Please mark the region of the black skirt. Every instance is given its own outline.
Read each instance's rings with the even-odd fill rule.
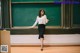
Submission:
[[[45,29],[45,25],[43,24],[39,24],[38,27],[39,36],[38,39],[43,38],[44,38]]]

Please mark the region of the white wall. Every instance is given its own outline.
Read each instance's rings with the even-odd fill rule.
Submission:
[[[52,44],[57,45],[80,45],[80,34],[56,34],[48,35],[50,34],[46,35],[45,36],[45,42],[44,40],[45,44],[51,45],[50,44],[54,45]],[[34,35],[13,35],[9,36],[11,37],[11,44],[13,45],[22,44],[20,45],[32,44],[30,45],[36,44],[40,44],[40,40],[38,38],[38,34]]]

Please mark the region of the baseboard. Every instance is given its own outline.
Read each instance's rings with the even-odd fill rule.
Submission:
[[[80,46],[80,44],[44,44],[44,47],[62,47],[75,46]],[[38,44],[12,44],[11,47],[40,47],[42,45]]]

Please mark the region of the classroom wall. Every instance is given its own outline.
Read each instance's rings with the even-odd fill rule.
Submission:
[[[2,23],[1,20],[2,22],[1,17],[1,0],[0,2],[0,29],[1,27]]]
[[[79,12],[80,12],[80,11],[78,11],[79,8],[78,7],[79,6],[75,6],[71,4],[66,5],[68,4],[64,4],[64,5],[59,2],[59,4],[60,8],[62,5],[61,12],[59,15],[61,14],[62,21],[61,19],[61,21],[62,25],[61,23],[59,27],[53,26],[52,25],[53,28],[52,29],[48,29],[46,32],[48,33],[46,34],[72,34],[79,33],[80,34],[79,30],[80,32],[80,21],[76,21],[79,20],[77,17],[73,16],[75,12],[76,15],[76,12]],[[16,1],[24,1],[22,0],[12,0],[17,2],[11,2],[8,0],[1,0],[2,2],[1,1],[2,7],[1,5],[2,13],[2,28],[5,28],[10,30],[11,32],[11,34],[37,34],[37,30],[35,29],[28,29],[24,28],[24,27],[19,29],[14,27],[13,26],[12,22],[16,20],[16,21],[20,19],[16,19],[19,18],[18,16],[15,20],[11,21],[13,18],[12,16],[13,12],[15,11],[12,12],[11,10],[14,8],[9,8],[12,6],[13,7],[17,10],[16,8],[18,8],[18,10],[19,10],[22,9],[23,6],[24,8],[26,7],[26,8],[29,7],[28,5],[27,7],[26,6],[26,4],[30,4],[32,5],[30,6],[31,7],[35,6],[33,5],[32,4],[35,4],[33,2],[31,3],[27,3],[23,2],[21,3]],[[51,3],[50,6],[49,6],[52,10],[54,8],[50,7],[51,6],[56,7],[58,6],[58,5],[56,2],[49,2]],[[59,19],[54,19],[54,21],[50,22],[55,24],[58,23],[58,20]],[[48,4],[43,2],[42,2],[41,4]],[[69,2],[75,2],[73,1],[75,0],[71,1]],[[48,7],[46,5],[43,7]],[[77,14],[79,18],[79,16],[78,14],[80,13]],[[23,23],[22,21],[20,24]],[[39,7],[41,7],[40,4]],[[76,7],[78,8],[74,8],[76,9],[73,8]],[[56,14],[58,12],[57,10]],[[17,24],[19,23],[17,22],[16,22]],[[76,26],[73,25],[76,24]],[[30,1],[32,0],[27,0]],[[57,1],[59,0],[54,0]],[[41,3],[36,3],[39,4]],[[52,5],[54,5],[55,3],[55,6]],[[52,18],[50,18],[51,19],[52,21]],[[24,24],[26,23],[25,21]],[[23,5],[24,3],[25,5]],[[22,7],[20,6],[22,5]],[[75,10],[77,9],[77,11]],[[18,11],[20,12],[22,11]],[[23,14],[25,14],[24,12]],[[52,14],[54,14],[53,12]],[[16,13],[15,15],[17,15]],[[19,13],[18,15],[20,15]],[[54,18],[56,18],[55,16]],[[55,21],[57,20],[57,22]],[[65,1],[66,3],[66,0]],[[56,3],[57,5],[57,6],[56,5]],[[77,19],[74,19],[75,18]]]
[[[45,36],[45,42],[44,40],[45,44],[50,45],[80,45],[80,34],[51,34],[53,35],[50,34],[46,35]],[[11,37],[11,45],[28,45],[26,44],[31,45],[39,45],[40,44],[40,40],[38,38],[38,34],[34,35],[13,35],[9,36]]]

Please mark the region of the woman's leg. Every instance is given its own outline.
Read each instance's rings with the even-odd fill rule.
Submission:
[[[43,50],[44,38],[40,38],[41,44],[41,50]]]

